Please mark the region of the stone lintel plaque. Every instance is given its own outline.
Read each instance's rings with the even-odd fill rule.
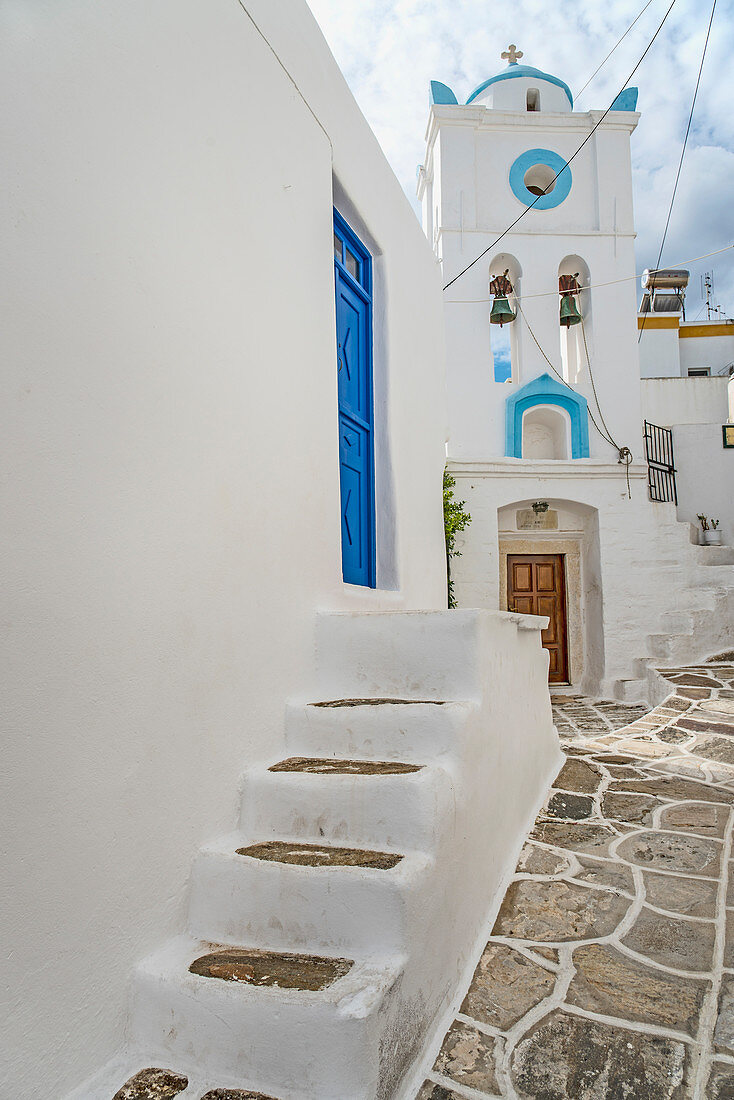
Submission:
[[[544,512],[540,512],[536,513],[532,508],[527,509],[519,509],[516,514],[516,524],[518,530],[558,530],[558,511],[550,509]]]

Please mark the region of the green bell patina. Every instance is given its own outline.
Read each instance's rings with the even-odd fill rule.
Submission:
[[[502,325],[516,320],[516,314],[509,305],[508,297],[513,291],[513,286],[508,277],[509,268],[503,274],[493,277],[490,283],[490,291],[494,296],[490,316],[490,323]]]
[[[580,323],[582,318],[579,312],[575,297],[572,295],[561,297],[560,310],[560,325],[567,327]]]
[[[578,279],[579,273],[567,274],[559,276],[559,291],[561,295],[560,308],[560,324],[565,327],[569,327],[582,321],[577,302],[577,297],[581,289]]]

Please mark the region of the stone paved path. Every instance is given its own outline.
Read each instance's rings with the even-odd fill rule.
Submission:
[[[554,712],[567,760],[530,835],[469,988],[416,1100],[479,1100],[490,1096],[542,1100],[734,1100],[734,875],[729,883],[734,811],[734,652],[712,663],[663,671],[673,694],[652,712],[570,696],[553,696]]]

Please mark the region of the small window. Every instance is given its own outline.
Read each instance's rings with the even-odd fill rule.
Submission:
[[[345,243],[345,258],[344,262],[347,269],[354,279],[358,281],[360,280],[360,262]]]
[[[532,112],[536,112],[540,111],[540,101],[539,90],[535,88],[532,88],[527,91],[526,101],[527,111]]]
[[[341,220],[336,219],[333,237],[334,257],[335,263],[341,271],[347,273],[355,282],[369,293],[371,291],[370,266],[365,257],[361,256],[361,249],[357,238],[351,239],[351,230],[347,231],[343,230]]]
[[[688,377],[709,377],[711,372],[710,373],[710,368],[704,367],[697,367],[695,368],[689,368],[687,372]]]

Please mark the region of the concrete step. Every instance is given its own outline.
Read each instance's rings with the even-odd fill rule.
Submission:
[[[728,564],[704,564],[696,566],[693,576],[696,586],[720,586],[723,588],[728,588],[734,586],[734,565]]]
[[[612,690],[613,698],[622,702],[635,702],[646,701],[648,697],[648,682],[646,678],[644,679],[620,679],[614,682]]]
[[[319,770],[305,770],[286,761],[247,770],[243,779],[241,806],[241,829],[247,835],[265,841],[287,838],[397,851],[433,851],[443,832],[453,830],[455,820],[454,781],[449,771],[436,765],[406,764],[390,761],[348,761],[332,757],[304,767]],[[411,770],[390,773],[385,769],[399,767]],[[361,766],[359,771],[349,770],[355,763]],[[381,769],[369,774],[366,768]]]
[[[286,743],[289,750],[320,756],[353,756],[361,758],[391,760],[433,759],[449,753],[461,752],[468,734],[468,722],[477,713],[477,704],[470,702],[428,702],[384,700],[336,701],[288,707],[286,714]]]
[[[241,833],[220,838],[201,849],[194,866],[189,911],[189,932],[197,939],[228,943],[255,943],[270,950],[291,950],[338,955],[358,952],[363,957],[408,951],[411,932],[420,921],[434,861],[421,853],[360,850],[329,845],[305,845],[301,842],[254,843]]]
[[[246,944],[240,949],[179,937],[140,964],[134,978],[134,1040],[156,1052],[164,1065],[196,1065],[201,1076],[232,1075],[245,1087],[276,1097],[301,1097],[306,1100],[371,1100],[377,1093],[381,1059],[380,1037],[400,1025],[393,1017],[398,1003],[395,994],[405,961],[399,957],[367,962],[352,958],[260,953]]]
[[[664,662],[672,664],[686,664],[698,658],[696,637],[693,632],[682,634],[665,633],[648,635],[648,643],[652,656],[659,662]]]
[[[693,547],[694,558],[697,562],[706,566],[725,564],[734,565],[734,547],[724,545],[720,546],[712,546],[698,545]]]

